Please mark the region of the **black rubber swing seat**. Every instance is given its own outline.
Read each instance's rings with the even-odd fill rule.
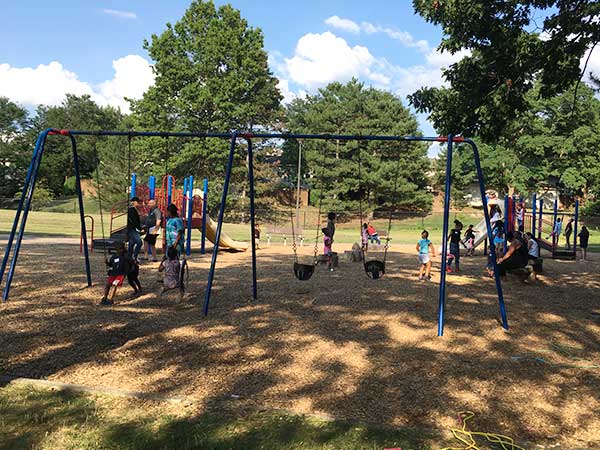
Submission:
[[[381,261],[376,260],[366,261],[364,265],[365,272],[370,279],[376,280],[382,277],[385,273],[385,263]]]
[[[315,266],[306,264],[294,263],[294,273],[297,279],[301,281],[306,281],[310,279],[313,275]]]

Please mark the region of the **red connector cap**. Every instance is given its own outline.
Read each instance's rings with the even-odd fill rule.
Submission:
[[[465,141],[464,137],[457,136],[452,138],[452,141],[460,143]],[[436,141],[441,142],[446,142],[448,141],[448,137],[446,136],[440,136],[436,138]]]
[[[48,135],[56,135],[69,136],[70,134],[69,130],[63,129],[54,129],[48,133],[50,134]]]

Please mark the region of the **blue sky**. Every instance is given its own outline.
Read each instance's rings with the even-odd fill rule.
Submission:
[[[150,59],[142,47],[143,40],[165,29],[165,22],[176,22],[190,4],[185,0],[85,0],[44,1],[43,0],[3,2],[3,25],[0,30],[0,94],[31,109],[38,104],[59,104],[66,93],[89,94],[100,104],[109,104],[127,111],[128,106],[123,97],[139,98],[153,82]],[[369,2],[354,0],[305,0],[298,2],[267,0],[233,0],[229,2],[217,0],[217,4],[230,3],[239,10],[252,26],[262,28],[265,38],[265,48],[269,52],[271,69],[280,80],[279,86],[287,101],[299,95],[310,93],[332,81],[346,81],[354,76],[375,87],[392,91],[406,101],[406,95],[423,86],[440,86],[443,82],[440,69],[461,58],[465,53],[456,55],[442,54],[436,50],[441,38],[441,31],[414,14],[411,1],[373,0]],[[424,115],[419,115],[421,130],[428,135],[436,134]],[[592,58],[590,68],[600,71],[600,48]]]

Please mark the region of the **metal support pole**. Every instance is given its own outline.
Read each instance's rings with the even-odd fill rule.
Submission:
[[[466,140],[471,146],[473,150],[476,169],[483,206],[484,216],[486,222],[487,236],[490,243],[490,251],[494,275],[498,298],[502,324],[502,327],[506,330],[508,330],[508,324],[502,288],[496,258],[495,246],[493,244],[492,228],[491,227],[487,201],[485,193],[485,188],[479,153],[476,144],[472,141]]]
[[[537,195],[535,192],[532,197],[532,223],[531,232],[534,238],[536,237],[536,227],[537,207]]]
[[[210,299],[219,246],[224,215],[230,179],[232,170],[238,132],[234,131],[231,136],[229,155],[226,170],[222,196],[218,219],[216,233],[208,279],[207,287],[205,292],[204,307],[204,316],[208,315]]]
[[[538,231],[538,239],[540,239],[542,235],[543,221],[543,198],[539,198],[539,204]]]
[[[247,139],[248,157],[248,177],[249,185],[250,207],[250,218],[251,234],[252,256],[253,296],[253,300],[257,301],[257,274],[256,251],[256,242],[254,230],[255,230],[255,191],[254,180],[253,157],[252,139]]]
[[[0,272],[0,283],[1,283],[5,272],[14,239],[25,200],[29,187],[34,167],[36,163],[38,153],[46,137],[46,133],[50,130],[46,130],[46,132],[39,134],[36,143],[29,167],[27,172],[23,189],[15,215],[12,228],[7,242]]]
[[[505,254],[507,250],[507,233],[505,232],[511,231],[510,222],[510,212],[509,208],[510,208],[508,195],[505,195],[504,200],[504,218],[505,224],[504,243],[503,250]]]
[[[186,176],[183,181],[183,189],[182,202],[181,209],[182,217],[187,217],[187,207],[188,187],[188,179]]]
[[[207,211],[208,187],[208,180],[204,178],[203,183],[203,190],[202,213],[202,220],[201,243],[201,254],[205,254],[206,233]]]
[[[193,176],[190,176],[187,183],[187,195],[184,199],[184,204],[186,203],[185,198],[187,198],[186,210],[187,212],[187,223],[186,246],[186,255],[189,256],[191,255],[191,237],[192,231],[193,209],[193,198],[192,194],[193,190]]]
[[[573,252],[575,256],[575,260],[577,257],[577,244],[578,230],[579,208],[579,200],[576,200],[575,204],[574,225],[573,247]]]
[[[149,199],[155,199],[156,179],[154,175],[150,176],[148,181],[149,195]]]
[[[136,196],[136,191],[137,175],[134,173],[132,173],[131,176],[131,184],[130,195],[130,199]]]
[[[557,246],[558,242],[558,236],[554,236],[554,231],[556,227],[557,220],[558,204],[558,198],[555,198],[553,206],[553,226],[552,231],[553,235],[553,239],[552,243],[554,248]]]
[[[85,267],[88,287],[92,287],[91,271],[90,266],[88,242],[87,241],[87,232],[86,228],[83,198],[81,184],[77,146],[74,136],[69,135],[72,147],[74,168],[76,183],[76,188],[79,204],[79,209],[81,225],[81,235],[83,242],[83,248],[85,260]],[[132,176],[132,187],[135,187],[135,173]]]
[[[3,300],[6,301],[9,296],[11,284],[13,279],[24,232],[34,190],[38,172],[40,166],[43,153],[45,146],[46,138],[50,130],[46,130],[43,134],[39,149],[36,155],[30,181],[25,199],[23,209],[23,215],[16,238],[16,242],[3,293]]]
[[[449,217],[451,197],[451,180],[452,158],[452,149],[453,137],[450,133],[448,136],[447,150],[445,194],[444,201],[443,230],[441,259],[442,257],[441,268],[441,275],[439,291],[438,324],[438,336],[442,336],[444,328],[445,301],[446,295],[447,243],[449,223]]]
[[[171,175],[167,175],[167,207],[171,205],[172,201],[172,193],[173,185],[172,187],[173,181],[173,179]]]

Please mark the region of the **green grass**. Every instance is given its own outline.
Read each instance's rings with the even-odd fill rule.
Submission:
[[[29,213],[26,231],[30,234],[68,236],[76,237],[80,235],[79,213],[65,213],[41,211],[33,211]],[[420,238],[421,230],[427,229],[433,242],[440,242],[442,231],[443,217],[440,212],[423,217],[413,217],[394,221],[392,227],[390,235],[392,244],[413,244]],[[352,243],[359,240],[359,224],[357,220],[346,223],[337,224],[335,239],[337,243]],[[288,222],[275,227],[268,224],[261,224],[262,232],[261,239],[265,242],[269,233],[272,237],[272,243],[281,243],[285,234],[288,244],[291,242],[291,226]],[[248,242],[251,238],[248,224],[225,223],[223,230],[234,239]],[[14,210],[0,210],[0,234],[10,233],[14,217]],[[451,221],[457,218],[466,225],[479,223],[480,217],[476,214],[465,212],[451,214]],[[600,230],[592,228],[590,232],[590,251],[600,252]],[[315,226],[304,229],[296,232],[305,236],[305,245],[312,245],[315,239],[316,231]],[[382,237],[387,233],[387,220],[381,219],[372,222]],[[95,219],[95,238],[101,237],[100,220],[100,214],[91,214]],[[110,212],[104,212],[105,231],[108,236],[110,219]],[[124,225],[126,217],[122,216],[116,222],[117,226]],[[194,229],[192,239],[199,240],[200,232]]]
[[[230,450],[239,449],[289,450],[378,449],[400,447],[404,449],[426,449],[438,437],[413,429],[385,429],[278,413],[251,413],[241,416],[219,407],[219,412],[197,415],[180,406],[176,416],[172,407],[150,407],[142,401],[113,399],[107,397],[37,389],[30,387],[9,385],[0,390],[0,450],[41,449],[47,450],[70,449],[116,449],[123,450],[178,449]]]

